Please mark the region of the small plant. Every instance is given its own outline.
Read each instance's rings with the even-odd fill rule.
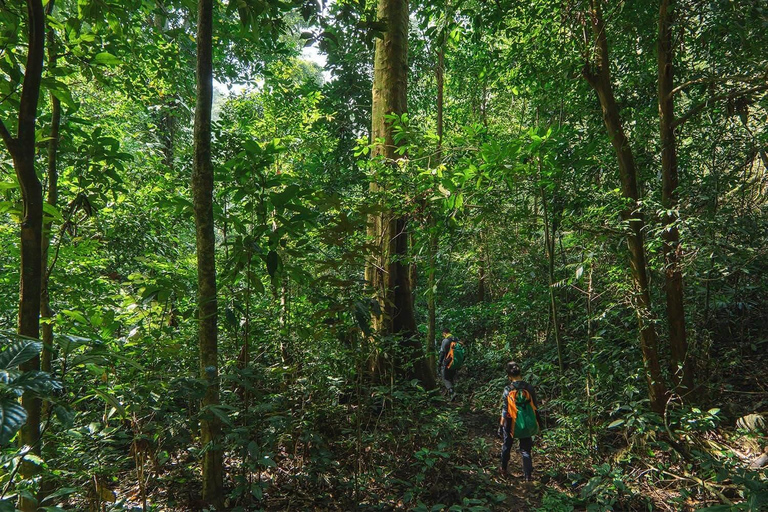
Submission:
[[[704,411],[694,407],[692,408],[683,410],[674,415],[672,419],[674,424],[684,432],[688,433],[699,432],[706,432],[714,430],[719,426],[721,419],[718,415],[720,412],[720,408],[715,408]]]
[[[52,378],[48,373],[39,371],[23,371],[18,368],[38,355],[42,348],[42,343],[22,337],[12,333],[0,332],[0,347],[4,347],[0,353],[0,447],[8,443],[25,422],[28,414],[18,402],[18,398],[28,391],[44,397],[50,394],[53,390],[62,388],[60,383]]]
[[[580,494],[583,501],[588,504],[586,509],[591,511],[604,510],[609,509],[621,501],[621,497],[630,492],[623,480],[623,471],[619,468],[613,468],[608,464],[602,464],[596,468],[596,475],[589,480],[586,486],[582,489]]]

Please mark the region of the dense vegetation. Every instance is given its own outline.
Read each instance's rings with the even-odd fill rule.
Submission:
[[[6,0],[0,6],[0,511],[69,510],[766,510],[768,506],[768,392],[764,377],[768,351],[768,7],[762,0],[553,1],[407,0],[286,0]],[[536,484],[499,476],[496,431],[505,364],[514,358],[540,396],[543,430],[535,445]],[[435,367],[435,351],[444,325],[469,347],[455,402],[446,400]]]

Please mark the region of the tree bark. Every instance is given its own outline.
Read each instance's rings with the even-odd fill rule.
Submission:
[[[624,131],[618,107],[614,95],[610,75],[608,46],[605,25],[598,0],[592,0],[590,13],[597,63],[586,63],[583,72],[586,80],[596,92],[601,105],[604,122],[613,147],[617,156],[622,194],[630,203],[622,213],[622,218],[628,225],[627,242],[630,255],[630,264],[635,292],[633,300],[638,320],[641,347],[646,373],[646,377],[651,407],[656,413],[663,413],[665,406],[666,388],[662,378],[659,359],[657,334],[654,328],[643,235],[644,219],[639,210],[639,196],[637,184],[637,172],[632,150]]]
[[[557,222],[555,218],[555,214],[549,211],[544,187],[541,187],[541,191],[543,215],[545,242],[547,255],[549,288],[551,317],[553,330],[557,349],[559,370],[562,377],[564,370],[564,363],[563,350],[555,291],[555,278],[554,274],[555,258],[555,241],[557,226]],[[539,166],[539,174],[541,174],[541,169]]]
[[[677,162],[673,91],[674,87],[674,55],[672,26],[674,13],[673,0],[661,0],[658,25],[658,96],[660,128],[662,178],[662,204],[665,210],[663,217],[663,251],[665,259],[665,287],[671,359],[671,374],[681,393],[691,392],[694,384],[693,366],[689,357],[685,323],[683,280],[679,261],[681,252],[679,232],[676,223],[678,219],[677,206],[678,166]]]
[[[213,210],[213,190],[214,182],[211,152],[211,117],[213,90],[212,67],[213,0],[198,0],[197,53],[197,93],[194,128],[194,161],[192,179],[192,188],[196,229],[200,367],[201,378],[206,382],[206,389],[202,404],[203,409],[218,406],[219,399],[217,329],[217,299],[215,257],[215,240]],[[215,415],[208,413],[201,417],[201,442],[205,450],[202,463],[202,498],[205,503],[223,510],[223,453],[219,446],[220,440],[221,423]]]
[[[42,225],[41,248],[41,293],[40,316],[43,321],[41,327],[41,334],[42,348],[40,356],[40,369],[50,374],[53,354],[53,311],[50,305],[49,282],[50,275],[48,267],[49,249],[51,240],[52,218]],[[47,152],[47,203],[55,208],[58,200],[58,179],[57,164],[61,115],[61,102],[50,92],[49,97],[51,105],[51,124]],[[48,64],[49,73],[53,74],[57,64],[57,52],[55,36],[55,30],[51,27],[47,27],[47,42]],[[44,477],[41,481],[38,500],[42,501],[53,489],[53,482],[49,479]],[[46,8],[46,16],[50,16],[54,8],[54,0],[50,0]],[[47,416],[49,403],[41,403],[41,416]]]
[[[428,361],[431,370],[436,367],[436,276],[437,254],[439,247],[436,213],[432,205],[429,205],[427,226],[428,234],[427,304],[428,314],[427,337]],[[437,88],[436,109],[437,116],[436,120],[437,148],[433,166],[439,167],[442,163],[442,144],[444,124],[443,114],[444,110],[444,68],[445,46],[445,35],[442,35],[437,55],[437,65],[435,69],[436,84]]]
[[[51,238],[52,220],[45,222],[42,229],[41,284],[41,299],[40,316],[46,320],[41,326],[43,347],[41,354],[41,370],[50,373],[53,343],[53,326],[51,322],[53,314],[50,304],[48,263]],[[61,103],[52,92],[49,96],[51,104],[51,124],[47,152],[47,204],[55,207],[58,200],[58,179],[57,164],[61,115]],[[48,54],[48,67],[51,72],[57,67],[57,52],[54,29],[49,27],[47,32]],[[46,9],[47,15],[51,15],[54,5],[54,0],[50,0]]]
[[[425,357],[425,350],[418,336],[415,319],[411,280],[409,275],[407,259],[409,252],[408,220],[385,208],[383,212],[369,216],[368,236],[378,248],[372,259],[366,266],[365,278],[375,293],[382,314],[372,313],[372,327],[381,336],[395,335],[401,340],[408,358],[413,362],[413,373],[425,386],[434,387],[434,378]],[[396,160],[402,157],[396,153],[397,146],[394,141],[391,124],[385,120],[385,115],[394,114],[401,115],[407,111],[408,0],[378,0],[378,19],[386,23],[386,30],[382,38],[376,40],[375,51],[372,111],[372,140],[383,139],[385,144],[375,146],[371,158],[384,160],[386,165],[396,165]],[[385,191],[381,184],[373,180],[368,188],[375,195]],[[406,361],[395,361],[394,367],[402,374]],[[370,366],[380,374],[381,361],[374,361]]]
[[[484,246],[484,238],[482,232],[482,227],[478,237],[478,247],[477,251],[478,263],[478,278],[477,301],[479,303],[485,302],[487,293],[486,288],[486,282],[487,278],[486,273],[486,256]]]
[[[42,277],[41,273],[43,204],[41,184],[35,172],[35,130],[44,59],[45,33],[45,14],[41,0],[27,0],[27,55],[18,113],[17,134],[13,137],[4,123],[0,120],[0,134],[12,158],[13,164],[20,187],[22,200],[22,217],[20,235],[20,298],[18,324],[18,334],[38,340],[41,297]],[[22,446],[29,446],[33,454],[40,455],[40,434],[41,400],[34,393],[28,392],[22,396],[21,402],[27,413],[27,420],[20,430],[19,441]],[[26,479],[32,479],[38,472],[38,465],[24,460],[19,474]],[[22,497],[19,501],[19,508],[24,512],[37,510],[37,500]],[[40,358],[36,357],[20,366],[21,371],[37,371],[40,367]]]

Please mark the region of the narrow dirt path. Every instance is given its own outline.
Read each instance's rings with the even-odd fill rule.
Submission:
[[[446,502],[459,503],[471,496],[484,499],[484,504],[494,511],[527,512],[533,511],[540,507],[544,487],[540,482],[527,483],[523,481],[521,461],[518,453],[513,451],[508,470],[508,476],[504,479],[499,472],[500,461],[501,441],[495,434],[498,418],[487,411],[473,411],[466,405],[457,404],[456,411],[466,430],[465,442],[456,447],[456,467],[460,472],[456,488],[462,491],[458,495],[449,493],[445,497],[450,499]],[[534,447],[534,464],[536,464],[536,452]]]

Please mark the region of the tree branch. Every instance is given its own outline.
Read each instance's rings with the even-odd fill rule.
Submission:
[[[685,114],[674,121],[672,125],[673,130],[677,128],[683,124],[691,118],[699,113],[712,103],[726,99],[731,99],[756,92],[760,92],[768,89],[768,83],[754,87],[740,90],[725,94],[717,95],[709,98],[701,102],[690,109]]]
[[[722,77],[704,77],[688,81],[674,88],[669,94],[669,96],[673,96],[689,86],[697,84],[706,83],[710,84],[728,81],[747,82],[765,82],[768,76],[758,76],[736,75],[732,76]]]

